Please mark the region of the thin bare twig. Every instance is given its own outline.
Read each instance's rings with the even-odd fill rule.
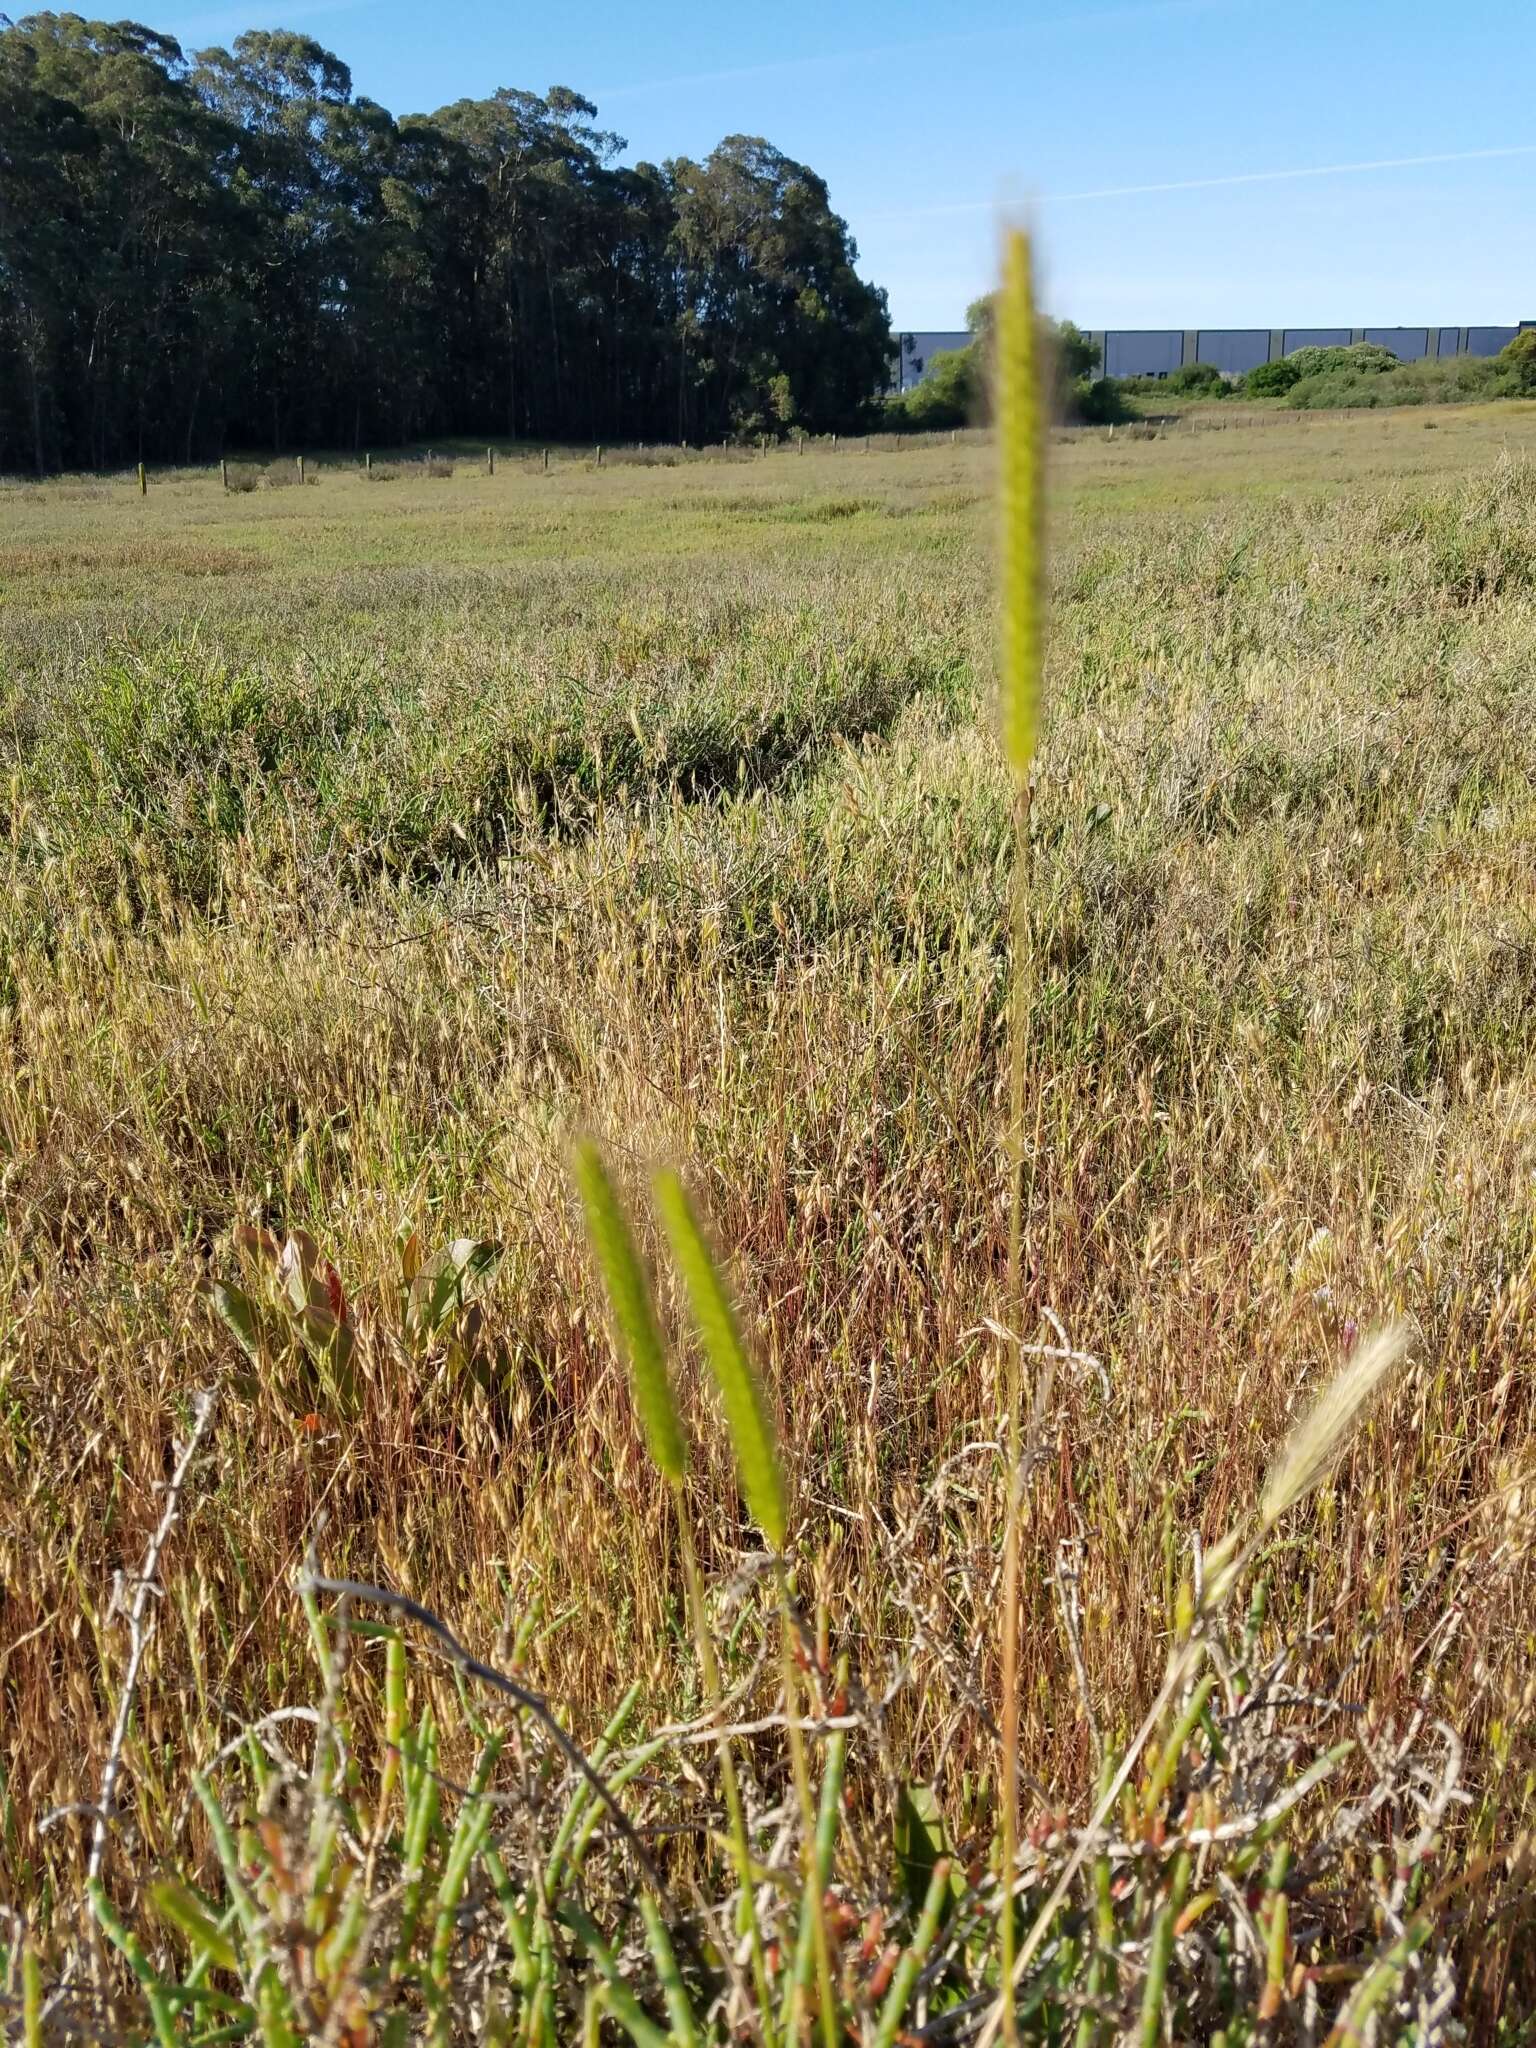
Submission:
[[[512,1700],[539,1722],[571,1765],[579,1772],[614,1820],[658,1900],[671,1906],[669,1889],[639,1835],[602,1777],[558,1721],[545,1698],[473,1656],[438,1616],[409,1596],[362,1582],[329,1578],[307,1569],[299,1588],[350,1601],[362,1601],[397,1613],[428,1631],[456,1669]]]
[[[157,1577],[161,1555],[179,1518],[182,1492],[191,1466],[210,1427],[217,1401],[217,1389],[203,1389],[193,1397],[193,1426],[167,1487],[161,1519],[143,1556],[128,1617],[130,1650],[111,1740],[101,1779],[86,1880],[93,1884],[99,1877],[116,1808],[116,1795],[139,1675],[153,1626],[147,1625],[151,1595],[159,1592]]]

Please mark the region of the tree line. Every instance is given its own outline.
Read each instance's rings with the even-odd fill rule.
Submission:
[[[578,92],[504,90],[403,119],[353,91],[349,67],[308,36],[258,31],[187,57],[173,39],[136,24],[43,12],[0,27],[0,469],[102,468],[126,461],[199,461],[232,449],[345,448],[471,433],[519,438],[688,440],[857,426],[873,407],[885,373],[889,331],[884,293],[857,276],[855,245],[820,176],[759,138],[728,136],[704,161],[622,164],[624,145]]]

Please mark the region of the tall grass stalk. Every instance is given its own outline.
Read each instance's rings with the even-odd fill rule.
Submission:
[[[1007,237],[996,321],[996,409],[1000,475],[1000,722],[1004,753],[1015,781],[1011,913],[1013,956],[1010,1015],[1010,1086],[1007,1146],[1009,1189],[1007,1300],[1013,1335],[1008,1346],[1006,1445],[1008,1462],[1003,1567],[1001,1750],[1002,1769],[1000,1958],[1005,2032],[1010,2043],[1017,2038],[1013,1993],[1015,1940],[1012,1882],[1017,1853],[1019,1777],[1019,1557],[1023,1486],[1025,1131],[1032,983],[1029,890],[1029,814],[1032,765],[1038,733],[1044,639],[1043,566],[1043,455],[1046,425],[1039,362],[1040,342],[1028,235],[1016,228]],[[1044,1362],[1034,1404],[1038,1420],[1049,1397],[1048,1362]]]
[[[597,1146],[588,1139],[577,1142],[573,1162],[589,1235],[613,1313],[617,1346],[628,1364],[637,1407],[652,1457],[669,1485],[675,1512],[690,1621],[706,1702],[717,1729],[716,1749],[741,1900],[740,1911],[750,1945],[751,1965],[767,2048],[775,2048],[766,1955],[756,1901],[749,1837],[731,1743],[724,1731],[723,1689],[708,1617],[686,1489],[687,1446],[666,1363],[666,1355],[641,1262],[621,1206]]]
[[[776,1437],[760,1378],[744,1346],[726,1287],[680,1176],[668,1169],[657,1174],[654,1185],[657,1203],[711,1373],[720,1394],[745,1499],[777,1560],[783,1700],[793,1779],[801,1817],[803,1870],[813,1927],[824,2048],[836,2048],[838,2035],[828,1936],[822,1899],[816,1895],[815,1816],[800,1710],[800,1691],[794,1657],[795,1624],[784,1551],[788,1525],[786,1493]],[[797,1972],[790,1983],[785,2029],[792,2040],[800,2038],[802,1982]]]

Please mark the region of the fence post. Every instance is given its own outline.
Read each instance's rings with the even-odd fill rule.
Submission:
[[[489,476],[494,477],[495,471],[495,457],[493,448],[488,447],[486,452],[487,472]]]
[[[596,466],[601,468],[603,459],[603,449],[601,444],[598,444],[596,450]]]
[[[147,496],[147,481],[144,463],[140,461],[137,466],[137,479],[141,496]]]
[[[838,433],[834,431],[831,438],[832,442],[832,450],[836,453],[838,446]]]
[[[221,480],[223,488],[227,493],[228,489],[228,466],[226,458],[221,458],[220,469],[221,467]]]
[[[550,467],[549,459],[550,451],[547,446],[543,450],[543,469],[546,474]]]
[[[304,457],[300,453],[296,458],[298,481],[301,486],[305,483],[305,474]]]
[[[371,475],[372,464],[371,451],[365,452],[365,473]]]

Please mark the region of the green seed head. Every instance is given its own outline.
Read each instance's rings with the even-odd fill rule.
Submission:
[[[680,1485],[686,1471],[687,1451],[671,1388],[664,1351],[644,1275],[626,1220],[596,1144],[582,1139],[574,1150],[574,1173],[583,1202],[588,1232],[610,1303],[619,1348],[628,1363],[635,1400],[652,1459],[669,1482]]]
[[[787,1531],[785,1494],[774,1431],[761,1384],[741,1340],[729,1298],[681,1180],[673,1171],[662,1171],[654,1182],[656,1201],[710,1369],[719,1390],[737,1462],[741,1487],[750,1510],[774,1551],[783,1549]]]
[[[1043,561],[1044,557],[1043,506],[1046,415],[1042,392],[1040,329],[1034,299],[1030,242],[1025,232],[1015,229],[1007,237],[995,323],[996,428],[1000,467],[1001,565],[1000,719],[1004,753],[1021,785],[1027,782],[1038,734],[1044,637]]]

